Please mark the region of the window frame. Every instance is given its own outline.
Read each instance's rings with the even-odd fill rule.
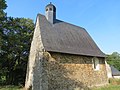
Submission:
[[[99,59],[97,57],[93,57],[92,60],[92,65],[94,70],[96,71],[100,70],[100,64],[99,66],[100,62]]]

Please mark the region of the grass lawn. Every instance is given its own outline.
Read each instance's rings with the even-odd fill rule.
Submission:
[[[16,86],[0,86],[0,90],[22,90],[20,87]]]
[[[109,86],[99,87],[94,88],[91,90],[120,90],[120,85],[107,85]]]
[[[107,85],[109,86],[100,87],[96,87],[90,90],[120,90],[120,85]],[[1,88],[0,86],[0,90],[21,90],[23,89],[17,86],[2,86]]]
[[[101,87],[94,87],[89,90],[120,90],[120,79],[116,79],[112,78],[113,79],[109,79],[109,85],[108,85]],[[0,86],[0,90],[24,90],[26,89],[22,89],[25,87],[21,85],[21,86],[7,85],[5,86]],[[74,89],[77,90],[79,89]],[[4,85],[3,83],[2,85]]]
[[[91,89],[94,90],[120,90],[120,79],[115,79],[111,78],[113,79],[109,79],[109,82],[110,84],[106,86],[102,87],[98,87]]]

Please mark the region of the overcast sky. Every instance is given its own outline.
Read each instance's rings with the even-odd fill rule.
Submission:
[[[111,54],[112,52],[116,52],[120,53],[120,0],[6,0],[8,6],[5,12],[7,12],[8,16],[17,17],[31,18],[32,19],[35,21],[36,17],[38,13],[45,14],[45,6],[51,2],[56,6],[57,12],[57,19],[59,19],[82,27],[86,29],[91,36],[102,51],[107,54]]]

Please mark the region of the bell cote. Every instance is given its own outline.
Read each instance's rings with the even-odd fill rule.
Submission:
[[[45,8],[45,14],[46,18],[50,23],[54,24],[54,22],[56,18],[56,8],[50,1],[50,5],[49,3]]]

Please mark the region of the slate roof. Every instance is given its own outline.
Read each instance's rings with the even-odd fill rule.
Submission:
[[[120,71],[115,68],[114,66],[109,66],[111,67],[112,75],[113,76],[120,76]]]
[[[38,14],[39,21],[40,25],[41,34],[43,45],[46,51],[56,52],[72,54],[80,55],[93,56],[101,57],[105,57],[105,55],[98,47],[87,32],[84,28],[68,23],[63,21],[59,20],[56,19],[54,24],[51,24],[51,23],[47,21],[46,17],[44,15]]]

